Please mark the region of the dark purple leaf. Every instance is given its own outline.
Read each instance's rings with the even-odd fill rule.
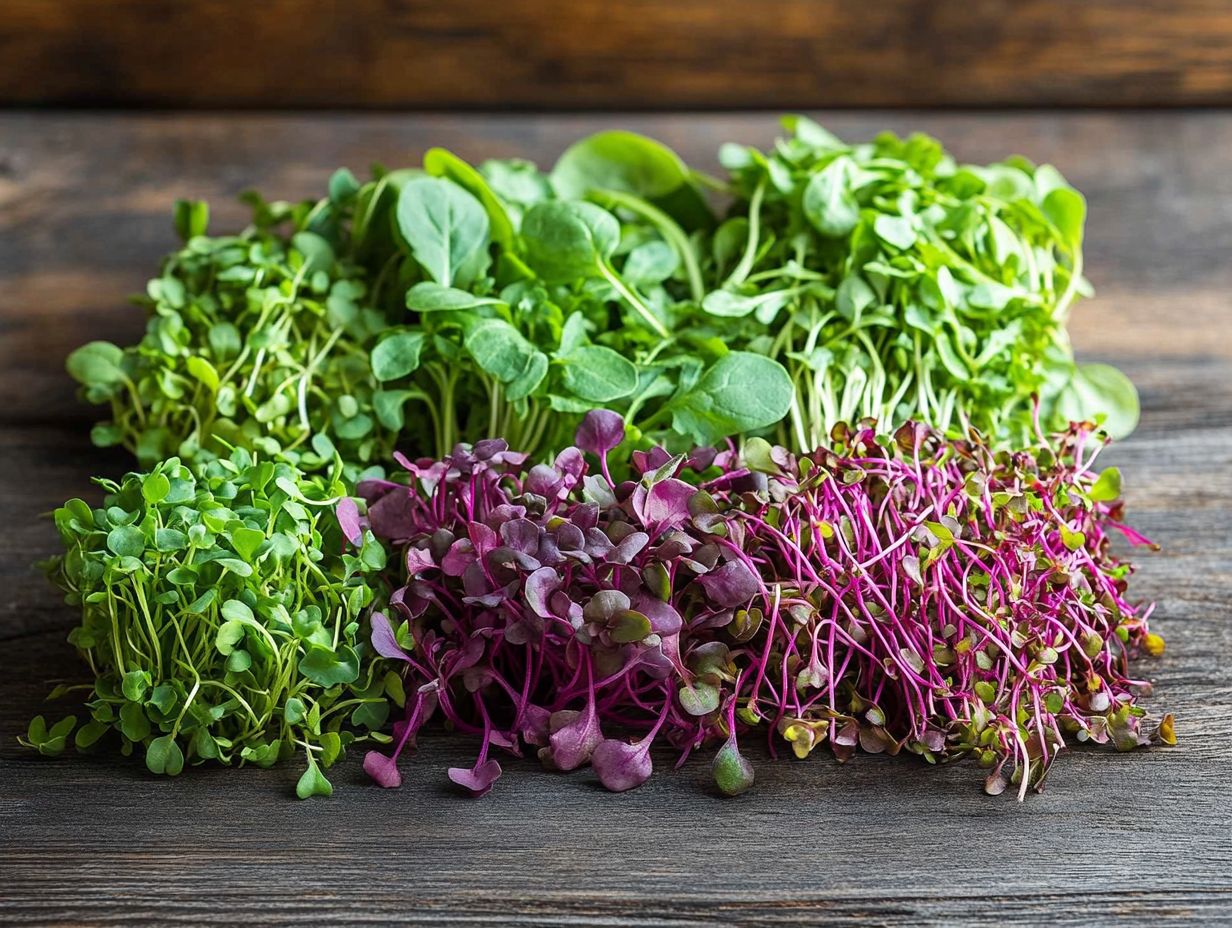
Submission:
[[[759,579],[743,560],[733,560],[698,578],[697,582],[702,585],[711,601],[722,607],[729,608],[745,605],[760,592],[761,586]]]
[[[619,445],[624,439],[625,431],[623,419],[617,414],[608,410],[596,409],[587,413],[577,431],[575,443],[581,450],[601,457]]]

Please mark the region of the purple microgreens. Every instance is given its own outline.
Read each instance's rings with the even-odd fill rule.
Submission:
[[[603,785],[612,792],[621,792],[638,787],[650,777],[653,767],[649,752],[651,745],[664,723],[671,705],[669,701],[665,701],[655,726],[641,739],[633,743],[612,739],[601,742],[594,750],[591,757],[591,765]]]
[[[988,789],[1040,789],[1057,754],[1073,740],[1122,748],[1176,741],[1172,718],[1149,725],[1139,702],[1150,685],[1131,670],[1139,656],[1161,654],[1164,641],[1147,627],[1151,613],[1125,598],[1131,568],[1111,552],[1110,529],[1146,541],[1122,524],[1119,478],[1100,478],[1092,468],[1101,444],[1080,425],[1027,452],[995,453],[977,439],[955,440],[910,423],[888,440],[865,421],[835,430],[831,446],[800,456],[751,440],[744,458],[730,450],[673,456],[661,448],[628,452],[629,469],[613,477],[607,458],[624,435],[619,416],[601,411],[586,416],[574,447],[533,468],[499,441],[459,447],[441,461],[400,459],[411,482],[365,481],[360,488],[372,532],[405,548],[406,582],[390,594],[388,615],[374,616],[372,644],[377,653],[402,661],[409,700],[392,755],[370,754],[364,767],[382,785],[397,784],[396,757],[436,711],[452,730],[484,738],[476,767],[452,769],[449,777],[475,794],[485,792],[500,771],[486,754],[493,747],[521,756],[530,747],[550,769],[571,770],[590,763],[609,789],[631,789],[650,775],[650,743],[661,738],[684,758],[705,745],[718,746],[712,773],[722,792],[737,793],[752,784],[752,772],[736,741],[756,729],[801,758],[824,746],[842,761],[861,753],[914,754],[931,763],[967,757],[989,770]],[[600,473],[589,473],[583,452],[597,457]]]

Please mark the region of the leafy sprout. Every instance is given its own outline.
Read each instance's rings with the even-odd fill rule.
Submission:
[[[365,617],[375,598],[372,580],[385,565],[385,551],[370,533],[355,533],[336,464],[334,476],[307,478],[285,462],[273,463],[241,449],[193,470],[173,457],[146,473],[131,473],[118,482],[98,480],[109,493],[100,508],[72,499],[54,513],[66,552],[47,563],[47,572],[81,613],[81,624],[68,636],[92,668],[87,722],[75,731],[75,747],[89,750],[113,732],[124,754],[139,752],[151,773],[177,775],[186,765],[210,761],[267,766],[301,751],[308,765],[296,789],[301,798],[332,792],[324,773],[354,741],[387,739],[379,733],[402,691],[397,676],[387,675],[368,647]],[[72,716],[48,729],[41,716],[32,721],[26,743],[46,754],[62,752],[76,723]]]

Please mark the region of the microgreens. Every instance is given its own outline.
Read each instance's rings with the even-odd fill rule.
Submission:
[[[385,552],[370,533],[347,532],[347,498],[338,503],[342,526],[333,511],[343,488],[338,476],[307,478],[285,462],[271,463],[240,449],[193,471],[174,457],[143,474],[129,474],[121,481],[98,480],[109,494],[97,509],[76,498],[54,512],[66,552],[45,566],[83,618],[68,638],[84,655],[95,677],[88,702],[89,718],[73,737],[78,749],[89,749],[114,729],[125,755],[139,747],[151,772],[176,776],[187,762],[253,763],[265,767],[302,750],[308,765],[296,789],[301,798],[333,791],[324,773],[354,740],[380,739],[391,699],[401,700],[400,680],[372,660],[361,625],[375,595],[369,581],[385,566]],[[47,754],[62,751],[76,722],[71,717],[49,729],[41,716],[32,723],[25,743]]]
[[[1113,743],[1119,750],[1173,737],[1170,715],[1150,734],[1137,701],[1150,684],[1129,674],[1131,657],[1163,648],[1142,611],[1123,597],[1130,568],[1109,551],[1108,529],[1142,539],[1120,523],[1119,472],[1091,469],[1101,446],[1082,425],[1022,453],[995,452],[977,440],[948,440],[921,425],[905,424],[892,439],[875,435],[870,423],[837,427],[830,445],[800,457],[754,439],[742,455],[705,448],[676,457],[659,448],[629,454],[634,479],[612,484],[608,458],[624,439],[620,417],[600,410],[584,418],[575,446],[532,468],[500,439],[459,447],[443,460],[401,460],[412,485],[370,479],[358,487],[368,506],[362,524],[401,548],[407,581],[372,620],[374,649],[402,665],[412,700],[395,730],[394,755],[370,751],[364,766],[382,786],[398,785],[397,758],[435,714],[482,744],[476,767],[449,775],[476,795],[486,791],[501,771],[488,751],[534,749],[549,768],[569,771],[590,762],[602,782],[614,791],[636,787],[651,774],[650,746],[660,736],[685,755],[707,743],[722,742],[712,768],[719,790],[732,795],[752,786],[754,771],[737,746],[738,734],[760,727],[802,759],[823,743],[842,761],[857,752],[915,753],[931,763],[971,756],[988,769],[987,790],[1041,788],[1049,766],[1068,739]],[[599,473],[590,472],[585,454],[598,459]],[[635,735],[633,744],[604,732]]]

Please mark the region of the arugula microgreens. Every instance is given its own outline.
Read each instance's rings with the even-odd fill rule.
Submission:
[[[77,749],[90,749],[114,728],[126,756],[139,746],[151,772],[176,776],[187,762],[253,763],[266,768],[302,749],[307,765],[296,789],[301,798],[333,792],[324,773],[354,740],[388,741],[379,731],[387,719],[391,700],[401,706],[403,695],[398,676],[386,674],[368,647],[364,619],[375,597],[370,581],[386,564],[381,543],[334,517],[355,504],[345,496],[338,463],[330,476],[306,477],[285,462],[274,463],[241,449],[193,470],[173,457],[144,474],[130,473],[120,481],[97,480],[109,493],[100,509],[74,498],[54,513],[66,551],[44,566],[83,617],[68,639],[83,653],[95,676],[88,703],[90,718],[73,736]],[[41,716],[33,721],[24,743],[46,754],[63,751],[76,720],[70,717],[49,729]]]
[[[1032,432],[1032,395],[1041,395],[1045,424],[1061,429],[1070,421],[1096,420],[1115,438],[1134,429],[1138,415],[1137,393],[1123,374],[1106,365],[1075,365],[1064,326],[1074,299],[1091,291],[1081,272],[1085,200],[1054,168],[1017,157],[985,167],[957,165],[936,140],[918,134],[904,140],[885,132],[867,144],[847,145],[803,116],[783,120],[792,134],[767,153],[737,145],[724,145],[719,158],[729,171],[735,199],[729,217],[714,234],[713,288],[702,301],[705,311],[733,328],[732,346],[755,347],[787,364],[796,391],[785,439],[794,447],[811,448],[822,442],[836,423],[871,416],[890,429],[911,417],[959,435],[968,424],[1009,445],[1029,444]]]

